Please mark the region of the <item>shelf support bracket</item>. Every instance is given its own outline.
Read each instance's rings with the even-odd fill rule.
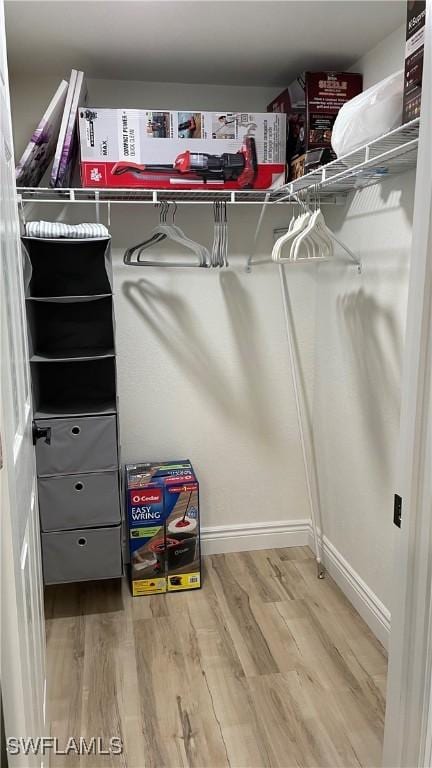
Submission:
[[[96,217],[96,221],[99,225],[100,221],[100,204],[99,191],[97,188],[95,191],[95,201]]]
[[[359,274],[361,274],[362,270],[361,260],[335,235],[332,232],[332,238],[336,241],[349,257],[354,264],[356,264]]]
[[[26,221],[24,205],[22,194],[18,193],[17,196],[18,208],[19,216],[22,227],[23,232],[25,235],[25,229]]]
[[[250,273],[253,257],[255,255],[257,243],[262,224],[266,210],[266,208],[270,198],[271,192],[267,192],[260,213],[257,224],[254,236],[253,250],[248,257],[246,268],[246,272]]]

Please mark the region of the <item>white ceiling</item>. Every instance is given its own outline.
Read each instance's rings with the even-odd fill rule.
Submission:
[[[303,69],[342,68],[350,66],[364,53],[405,21],[406,0],[318,0],[262,1],[236,0],[176,0],[40,0],[10,0],[5,3],[9,64],[12,74],[44,75],[53,73],[66,75],[72,67],[84,69],[88,77],[155,81],[252,85],[285,85]]]

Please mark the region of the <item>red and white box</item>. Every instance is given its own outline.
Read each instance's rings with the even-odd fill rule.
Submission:
[[[81,180],[84,187],[172,189],[266,189],[284,184],[286,141],[286,116],[282,114],[256,113],[154,111],[150,110],[81,108],[79,113],[80,157]]]

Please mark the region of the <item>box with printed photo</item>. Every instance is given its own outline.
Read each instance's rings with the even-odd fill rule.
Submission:
[[[284,182],[286,122],[284,114],[237,112],[161,111],[130,109],[96,109],[91,107],[79,110],[80,157],[81,179],[84,187],[175,189],[228,189],[233,190],[264,189],[278,186]]]
[[[125,472],[126,501],[128,524],[132,595],[137,596],[199,588],[201,583],[199,483],[189,460],[126,465]]]

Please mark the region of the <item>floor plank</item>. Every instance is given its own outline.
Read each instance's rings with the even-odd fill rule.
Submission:
[[[53,756],[52,768],[68,766],[139,768],[284,768],[378,767],[380,763],[385,709],[386,652],[329,576],[323,581],[317,579],[314,560],[308,547],[298,547],[204,557],[204,585],[201,590],[157,596],[132,598],[126,580],[47,588],[46,593],[46,619],[48,670],[48,700],[52,735],[58,737],[60,747],[70,737],[102,736],[105,747],[110,737],[121,737],[124,746],[122,755]]]

